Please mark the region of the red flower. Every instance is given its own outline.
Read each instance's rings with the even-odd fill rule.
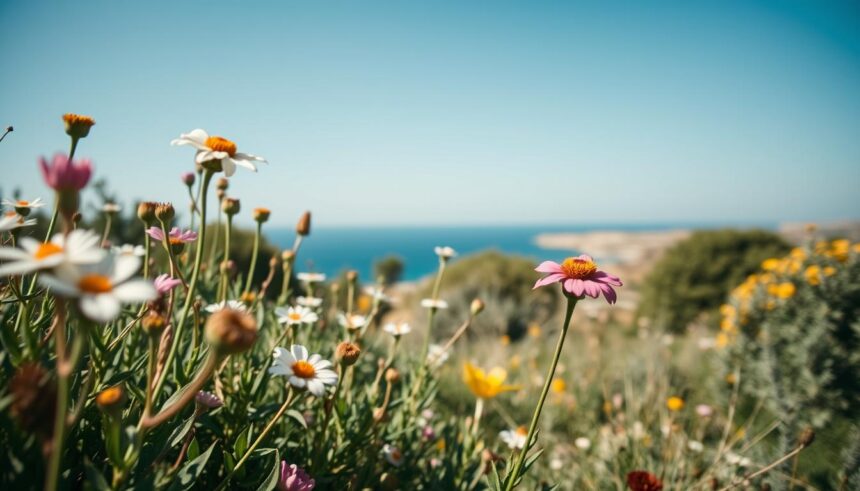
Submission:
[[[654,475],[646,471],[632,471],[627,474],[627,483],[632,491],[661,491],[663,488],[663,483]]]

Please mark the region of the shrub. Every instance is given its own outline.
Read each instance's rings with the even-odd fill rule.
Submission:
[[[682,331],[703,312],[713,310],[721,304],[732,287],[758,268],[762,260],[784,253],[790,248],[777,234],[761,230],[728,230],[698,231],[668,250],[663,258],[656,264],[644,283],[639,314],[651,319],[655,325],[675,332]]]

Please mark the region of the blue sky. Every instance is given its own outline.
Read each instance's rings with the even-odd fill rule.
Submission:
[[[618,222],[827,220],[860,217],[860,8],[856,2],[363,2],[15,2],[0,0],[0,125],[16,128],[0,145],[3,192],[17,185],[29,196],[45,195],[35,164],[37,156],[67,149],[59,115],[67,111],[93,115],[98,124],[78,152],[93,159],[99,175],[127,199],[185,201],[178,174],[191,168],[193,151],[168,145],[179,133],[200,127],[238,142],[239,149],[267,157],[271,163],[256,174],[238,171],[230,185],[245,207],[270,206],[274,223],[292,225],[303,209],[314,210],[317,224],[480,224]]]

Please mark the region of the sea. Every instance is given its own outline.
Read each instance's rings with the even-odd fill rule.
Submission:
[[[718,228],[732,224],[673,223],[669,224],[556,225],[530,226],[432,226],[410,227],[317,227],[304,240],[297,258],[296,270],[320,272],[332,277],[351,269],[358,271],[362,278],[373,278],[373,263],[388,256],[397,256],[404,263],[403,280],[411,282],[432,273],[437,269],[438,260],[434,253],[434,246],[451,246],[461,256],[492,249],[529,258],[535,260],[561,260],[570,255],[571,250],[552,250],[539,247],[535,240],[538,235],[546,233],[571,233],[610,230],[615,231],[660,231],[680,229]],[[296,234],[292,228],[271,228],[266,233],[268,240],[282,249],[291,247]],[[776,224],[753,224],[763,228],[774,228]]]

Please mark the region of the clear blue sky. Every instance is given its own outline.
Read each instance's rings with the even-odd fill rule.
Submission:
[[[48,196],[37,175],[36,158],[68,147],[59,117],[64,111],[94,115],[97,125],[79,149],[124,197],[185,202],[178,175],[192,166],[192,150],[168,146],[171,139],[198,126],[236,141],[241,150],[265,156],[272,162],[256,175],[239,170],[230,184],[246,208],[269,206],[276,224],[292,224],[303,209],[314,210],[317,224],[463,224],[696,221],[822,220],[860,217],[860,9],[857,2],[487,2],[232,2],[0,1],[0,126],[15,125],[15,132],[0,144],[1,187],[7,194],[17,183],[29,197]]]

